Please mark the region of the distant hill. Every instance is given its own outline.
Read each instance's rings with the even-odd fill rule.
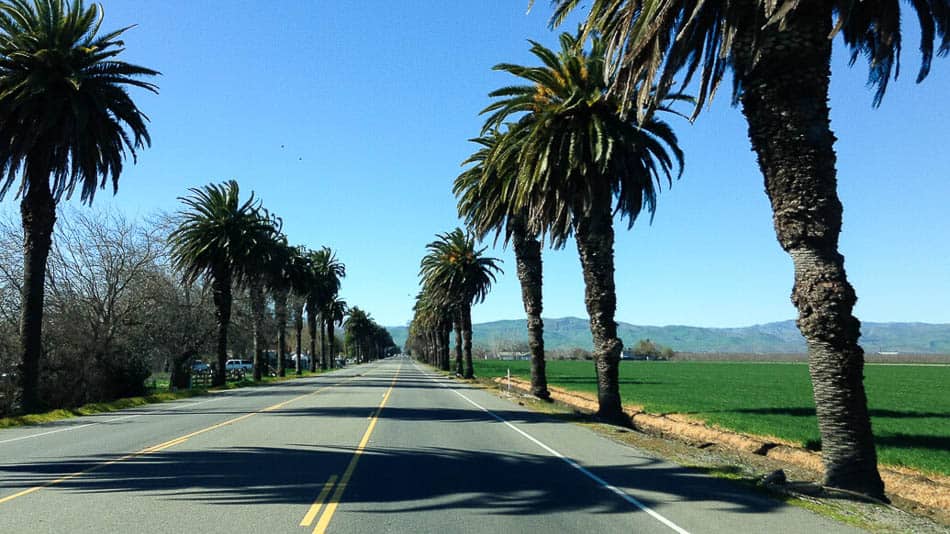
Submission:
[[[684,326],[641,326],[618,322],[618,335],[630,347],[640,339],[647,338],[678,351],[689,352],[774,353],[805,353],[805,343],[793,320],[736,328],[708,328]],[[950,354],[950,324],[904,323],[880,323],[864,322],[862,326],[861,344],[868,353],[893,351],[911,353],[929,353]],[[581,347],[588,350],[592,348],[588,320],[572,317],[556,319],[544,318],[546,349]],[[503,346],[527,341],[525,320],[503,320],[473,325],[473,343],[485,346]],[[404,346],[407,334],[407,327],[387,327],[399,347]]]

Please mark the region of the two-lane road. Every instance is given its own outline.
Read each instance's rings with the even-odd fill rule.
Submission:
[[[850,528],[663,461],[596,435],[588,429],[535,413],[486,392],[436,376],[408,359],[394,359],[271,387],[229,391],[210,396],[48,425],[0,430],[0,533],[69,532],[434,532],[852,532]]]

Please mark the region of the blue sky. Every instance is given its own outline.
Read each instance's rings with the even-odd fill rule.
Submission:
[[[434,234],[458,225],[451,183],[474,146],[466,140],[477,135],[488,92],[514,80],[489,68],[498,62],[533,63],[526,40],[530,38],[554,47],[557,33],[547,29],[548,1],[539,0],[529,14],[526,0],[320,2],[309,0],[242,1],[198,0],[105,0],[105,29],[138,24],[126,34],[126,59],[162,71],[160,95],[138,95],[138,104],[150,117],[153,143],[122,176],[117,197],[101,191],[95,206],[114,206],[134,216],[175,209],[186,188],[234,178],[283,218],[290,242],[314,247],[331,245],[347,265],[343,296],[389,326],[410,320],[419,260]],[[950,155],[943,150],[950,121],[945,93],[950,83],[950,61],[939,57],[928,80],[916,86],[916,30],[908,23],[902,77],[892,84],[881,108],[873,110],[863,63],[850,70],[839,45],[833,66],[832,126],[838,137],[839,191],[846,209],[841,245],[849,275],[860,296],[856,314],[865,321],[950,322],[950,214]],[[661,195],[652,227],[644,217],[630,232],[618,226],[616,246],[618,321],[656,325],[738,326],[793,318],[791,262],[775,241],[768,204],[742,119],[724,90],[694,125],[673,121],[687,158],[684,177]],[[573,242],[564,250],[545,253],[545,317],[585,316],[582,278]],[[474,322],[524,317],[512,252],[497,248],[506,272],[486,302],[473,309]]]

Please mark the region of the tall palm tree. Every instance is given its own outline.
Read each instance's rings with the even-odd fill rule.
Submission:
[[[272,222],[274,230],[271,240],[261,243],[254,254],[248,259],[247,270],[247,286],[251,305],[253,337],[253,377],[255,381],[261,381],[268,368],[268,360],[264,356],[264,349],[267,344],[264,338],[263,332],[266,309],[266,291],[271,291],[275,283],[274,278],[279,277],[282,266],[284,250],[282,244],[282,220],[261,207],[261,214]]]
[[[335,345],[334,329],[336,325],[342,325],[345,318],[349,311],[346,301],[335,295],[332,300],[327,303],[322,314],[325,320],[327,336],[327,342],[329,353],[329,359],[324,356],[322,364],[325,369],[329,360],[329,367],[335,367],[334,355]]]
[[[319,322],[318,313],[315,303],[315,299],[308,295],[305,301],[305,309],[307,316],[307,328],[310,341],[310,371],[315,373],[317,364],[317,352],[316,348],[317,338],[317,326]],[[321,352],[325,344],[322,326],[320,332]]]
[[[897,77],[901,44],[902,6],[898,0],[867,2],[841,0],[752,2],[748,0],[593,0],[587,22],[589,30],[601,32],[611,44],[611,59],[618,72],[614,88],[635,109],[649,111],[654,102],[645,85],[658,78],[661,85],[681,80],[685,86],[695,77],[699,89],[696,114],[728,71],[733,75],[733,104],[741,104],[774,214],[773,221],[779,243],[794,261],[795,281],[791,299],[799,311],[798,325],[808,344],[810,369],[825,462],[825,484],[884,499],[883,484],[879,476],[863,381],[863,349],[859,346],[860,321],[852,314],[857,295],[848,280],[838,245],[843,209],[837,193],[834,142],[829,120],[828,93],[833,36],[841,34],[854,62],[861,54],[870,61],[869,83],[876,87],[873,104],[880,104],[892,73]],[[939,55],[950,53],[950,5],[944,0],[908,1],[905,8],[920,23],[922,63],[916,81],[921,82],[929,72],[936,40]],[[554,0],[558,5],[553,22],[558,23],[578,4],[578,0]]]
[[[217,341],[217,371],[213,380],[213,385],[224,385],[226,372],[228,329],[231,317],[232,285],[241,283],[255,274],[252,267],[262,251],[267,249],[280,231],[252,194],[246,201],[241,202],[239,187],[235,180],[188,190],[192,195],[178,198],[185,204],[185,209],[178,213],[178,226],[169,236],[173,265],[181,272],[186,283],[192,283],[200,277],[205,278],[211,285],[218,326]]]
[[[364,359],[368,356],[369,350],[368,343],[371,332],[371,317],[367,312],[355,306],[348,309],[344,325],[347,333],[355,345],[355,355],[357,363],[363,363]]]
[[[125,50],[121,36],[126,29],[99,35],[103,9],[97,3],[87,8],[79,1],[68,4],[63,0],[10,0],[0,2],[0,200],[8,193],[20,176],[19,195],[24,237],[24,273],[20,327],[22,407],[27,413],[41,409],[37,388],[42,347],[42,328],[46,267],[56,215],[56,204],[63,198],[69,198],[79,184],[81,202],[91,203],[98,188],[104,188],[109,181],[116,192],[127,152],[135,159],[136,151],[150,144],[146,116],[138,109],[125,89],[134,86],[157,94],[157,85],[141,80],[159,72],[120,61],[115,58]]]
[[[293,315],[295,335],[295,375],[302,375],[302,338],[304,310],[307,297],[312,290],[315,282],[313,275],[313,270],[309,260],[310,251],[300,245],[292,249],[289,277],[291,282],[291,297],[290,302]]]
[[[337,257],[335,252],[328,247],[323,247],[319,250],[312,252],[309,258],[316,278],[315,283],[310,294],[313,311],[321,313],[321,339],[325,339],[322,334],[331,328],[329,316],[333,313],[328,307],[335,301],[341,287],[342,280],[346,275],[345,265]],[[321,345],[321,369],[327,369],[327,359],[325,349],[325,345]]]
[[[291,294],[304,285],[303,259],[299,257],[297,249],[287,244],[286,236],[280,236],[275,246],[269,279],[274,305],[274,309],[277,326],[277,372],[280,377],[286,376],[287,341],[286,337],[289,314],[288,304]]]
[[[253,276],[248,283],[248,291],[251,308],[252,320],[253,372],[253,379],[256,381],[261,381],[264,373],[265,359],[263,355],[265,343],[263,339],[263,327],[266,304],[264,289],[264,282],[260,276]]]
[[[682,172],[683,156],[671,127],[653,116],[641,121],[620,114],[619,100],[607,92],[604,70],[605,43],[594,36],[588,53],[583,50],[581,37],[565,33],[560,36],[561,50],[556,53],[534,42],[531,51],[543,64],[540,68],[503,64],[494,67],[528,81],[530,85],[503,88],[490,94],[498,99],[483,111],[490,114],[484,129],[490,130],[519,114],[520,118],[498,142],[517,152],[519,171],[513,196],[515,207],[529,209],[528,229],[546,234],[557,247],[573,234],[581,261],[585,285],[585,301],[590,320],[598,382],[599,416],[609,420],[623,421],[618,379],[622,342],[617,336],[613,249],[613,219],[615,212],[628,219],[629,229],[644,208],[653,216],[657,194],[663,180],[671,184],[675,168]],[[670,96],[667,101],[674,102],[682,97]]]
[[[465,361],[464,378],[473,378],[474,374],[471,352],[472,327],[471,322],[471,308],[473,304],[484,301],[498,273],[502,272],[498,265],[501,260],[484,256],[485,247],[476,250],[474,236],[457,228],[449,233],[437,234],[437,239],[427,245],[428,253],[422,259],[420,273],[424,285],[431,293],[432,297],[437,299],[449,309],[456,311],[461,328],[463,356]]]
[[[527,232],[527,219],[528,209],[514,209],[512,198],[519,170],[512,150],[499,154],[495,149],[499,144],[498,139],[504,134],[494,131],[473,141],[481,146],[464,164],[474,164],[456,178],[453,191],[458,198],[458,212],[481,240],[491,233],[495,233],[496,242],[502,236],[505,245],[512,241],[515,254],[517,273],[522,291],[523,304],[527,317],[527,327],[531,361],[531,393],[540,399],[550,400],[550,394],[547,387],[544,350],[542,310],[542,260],[540,240]],[[517,141],[501,143],[501,147],[519,146]],[[515,132],[526,132],[525,128]]]

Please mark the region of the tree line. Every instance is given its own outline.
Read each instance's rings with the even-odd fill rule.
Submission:
[[[532,394],[549,398],[544,371],[541,244],[559,248],[573,237],[580,257],[593,344],[600,417],[622,421],[617,368],[623,344],[616,334],[612,223],[617,214],[631,226],[643,210],[653,215],[659,189],[681,175],[684,157],[672,128],[658,117],[680,114],[677,106],[693,107],[685,116],[696,119],[728,73],[732,78],[732,101],[743,113],[773,211],[776,237],[795,265],[792,301],[798,310],[798,327],[806,340],[827,485],[886,500],[878,469],[863,379],[864,352],[858,342],[861,322],[852,314],[857,295],[848,281],[838,243],[843,209],[837,193],[834,142],[829,119],[828,93],[832,44],[839,35],[855,60],[862,55],[870,61],[869,84],[876,89],[872,105],[879,105],[900,60],[902,8],[897,0],[878,2],[823,1],[597,0],[584,4],[588,16],[577,32],[561,34],[559,51],[532,42],[531,50],[542,66],[534,67],[503,63],[494,67],[518,78],[526,85],[506,86],[491,93],[485,122],[466,170],[453,182],[460,215],[473,235],[513,245],[526,315],[532,360]],[[929,0],[906,5],[921,29],[919,83],[927,76],[933,56],[950,54],[950,2]],[[425,298],[425,276],[407,344],[432,360],[431,353],[447,352],[449,325],[454,320],[451,309],[432,310]],[[559,25],[582,4],[577,0],[553,0],[552,28]]]
[[[186,385],[190,361],[212,350],[217,360],[212,385],[224,385],[229,354],[253,354],[255,380],[262,380],[265,349],[276,336],[278,374],[285,375],[289,329],[295,333],[296,373],[300,374],[305,317],[310,345],[310,371],[317,368],[318,339],[321,370],[335,365],[334,327],[344,323],[347,340],[359,361],[392,353],[392,342],[363,310],[349,308],[339,295],[346,268],[329,247],[313,250],[289,244],[279,217],[265,209],[253,193],[242,199],[236,180],[199,187],[180,198],[183,208],[154,226],[131,223],[114,214],[103,221],[82,213],[57,222],[58,207],[79,189],[81,204],[92,204],[97,191],[110,183],[115,194],[125,159],[150,145],[148,119],[133,102],[129,88],[158,93],[157,71],[121,61],[124,30],[100,33],[103,11],[99,3],[86,7],[81,0],[0,0],[0,199],[12,194],[20,200],[20,242],[8,220],[3,227],[0,345],[2,412],[30,412],[141,393],[155,355],[170,358],[171,386]],[[236,301],[247,310],[247,330],[232,329]],[[250,350],[235,343],[235,336],[249,338]],[[15,269],[17,249],[22,253],[22,270]]]

